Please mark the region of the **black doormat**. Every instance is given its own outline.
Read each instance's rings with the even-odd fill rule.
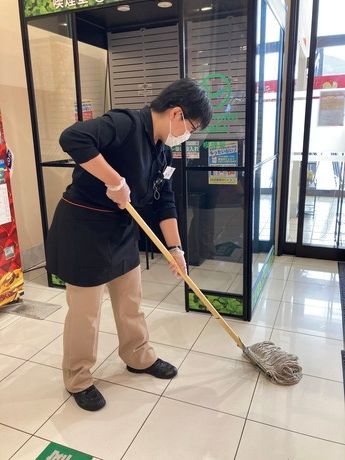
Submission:
[[[344,394],[345,392],[345,262],[338,262],[339,280],[340,298],[342,311],[342,315],[343,337],[343,349],[341,354],[342,356],[343,382],[344,384]]]
[[[216,250],[216,254],[217,256],[230,257],[235,249],[240,247],[238,245],[232,242],[227,242],[218,244],[215,246]]]

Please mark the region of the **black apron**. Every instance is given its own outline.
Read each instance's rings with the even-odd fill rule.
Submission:
[[[125,211],[106,212],[72,204],[62,199],[57,206],[48,235],[46,247],[46,263],[48,272],[56,275],[66,283],[83,287],[97,286],[108,282],[128,272],[138,266],[140,262],[138,246],[138,235],[137,226],[130,215]]]

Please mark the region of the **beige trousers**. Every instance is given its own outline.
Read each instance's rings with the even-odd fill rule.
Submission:
[[[90,287],[79,287],[67,283],[66,288],[66,295],[69,308],[65,321],[63,341],[63,376],[66,389],[72,393],[84,390],[93,384],[93,378],[90,370],[95,364],[97,356],[98,335],[101,307],[105,285]],[[141,274],[140,265],[129,272],[115,279],[107,284],[110,295],[119,341],[118,354],[124,362],[134,368],[143,369],[152,365],[156,359],[155,351],[149,343],[149,337],[144,314],[140,309],[141,295]]]

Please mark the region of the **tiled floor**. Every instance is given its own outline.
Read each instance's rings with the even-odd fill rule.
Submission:
[[[272,273],[250,324],[235,320],[229,321],[247,344],[270,339],[288,351],[298,354],[304,370],[304,377],[297,386],[283,387],[272,384],[248,362],[210,315],[184,312],[182,284],[171,275],[164,262],[156,257],[149,271],[143,270],[143,305],[152,341],[159,355],[179,367],[179,376],[171,381],[158,380],[146,375],[134,375],[127,372],[117,353],[118,342],[109,299],[105,293],[100,328],[98,358],[94,371],[96,383],[107,399],[107,407],[96,413],[88,413],[78,408],[63,386],[61,376],[61,350],[63,323],[67,308],[63,291],[47,287],[43,270],[28,275],[25,291],[28,298],[59,304],[61,308],[42,321],[0,312],[0,459],[34,460],[52,440],[104,460],[311,460],[343,460],[345,456],[345,418],[340,353],[342,346],[341,311],[336,263],[289,257],[276,258]],[[239,272],[228,274],[225,264],[215,275],[215,264],[210,262],[203,267],[194,268],[190,275],[202,286],[211,281],[214,288],[229,289]]]

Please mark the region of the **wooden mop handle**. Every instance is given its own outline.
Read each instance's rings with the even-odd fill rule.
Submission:
[[[172,255],[159,239],[129,202],[126,205],[126,209],[141,228],[161,252],[168,261],[177,265],[178,272],[180,275],[201,301],[206,306],[209,311],[231,337],[243,351],[244,345],[240,338],[230,326],[222,317],[205,296],[191,278],[180,269]]]

